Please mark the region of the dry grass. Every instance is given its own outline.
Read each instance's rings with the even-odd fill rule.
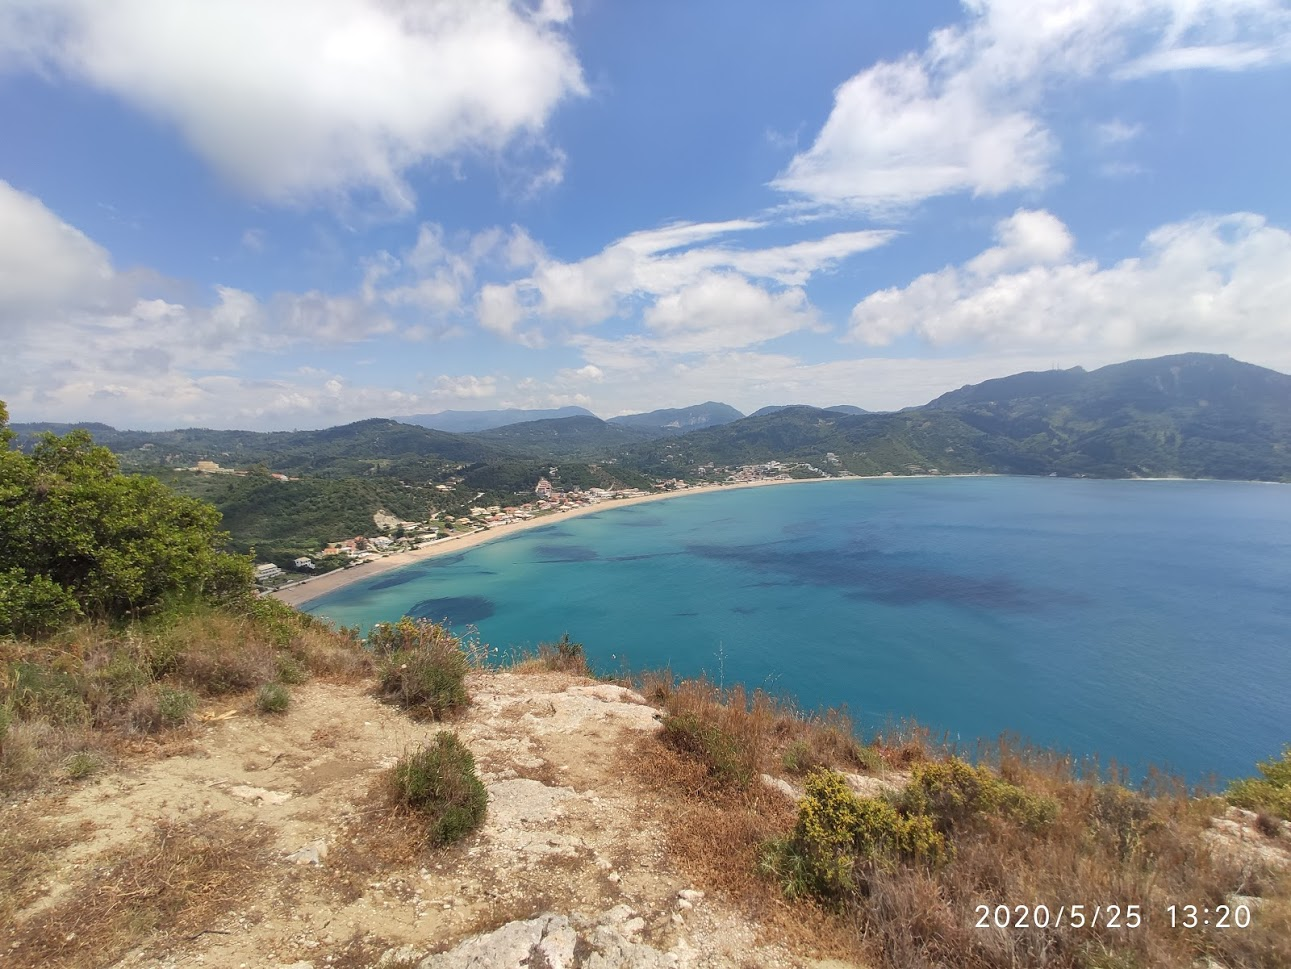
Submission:
[[[28,806],[11,806],[0,811],[0,924],[11,924],[16,914],[44,893],[43,878],[54,867],[55,853],[78,840],[78,834],[70,825],[53,823]]]
[[[244,896],[246,885],[262,879],[266,845],[260,832],[237,828],[215,815],[184,823],[162,821],[150,836],[116,853],[72,888],[56,904],[19,923],[7,944],[6,966],[16,969],[40,969],[56,965],[70,969],[111,964],[141,942],[159,943],[217,929],[232,907]]]
[[[511,657],[507,665],[510,671],[518,673],[561,672],[577,676],[590,677],[594,675],[590,667],[582,644],[571,642],[567,633],[555,643],[540,643],[535,652],[522,652]]]
[[[629,769],[651,793],[648,808],[651,818],[663,824],[669,851],[676,866],[707,891],[717,893],[757,923],[765,938],[819,958],[844,958],[859,945],[852,926],[836,919],[820,905],[786,902],[777,884],[756,874],[761,845],[793,825],[796,810],[782,795],[756,786],[748,790],[714,789],[703,763],[652,738],[643,738],[629,755]]]
[[[653,813],[667,821],[670,844],[680,865],[732,899],[803,951],[821,951],[881,967],[1089,969],[1191,969],[1207,956],[1229,969],[1270,969],[1291,966],[1291,875],[1264,862],[1215,850],[1205,831],[1223,802],[1193,797],[1178,780],[1154,774],[1141,792],[1130,792],[1063,756],[1006,741],[976,753],[1004,786],[976,806],[940,792],[930,799],[892,797],[903,810],[932,812],[931,820],[947,837],[951,851],[940,863],[858,856],[846,862],[855,876],[855,889],[828,911],[815,902],[786,902],[778,884],[756,873],[764,844],[792,836],[797,811],[754,781],[758,773],[802,772],[823,766],[841,770],[938,764],[948,749],[915,724],[886,729],[871,748],[856,743],[848,720],[840,714],[805,715],[760,693],[719,689],[705,680],[678,683],[665,672],[638,678],[642,693],[667,712],[662,740],[644,741],[633,768],[661,800]],[[1072,904],[1140,906],[1142,924],[1136,928],[977,928],[978,905],[1047,905],[1052,913]],[[1261,898],[1249,929],[1171,928],[1168,905],[1225,905],[1236,894]],[[1252,836],[1274,847],[1282,842],[1268,822],[1252,826]]]
[[[664,738],[671,746],[703,761],[707,765],[710,785],[748,787],[760,774],[805,773],[820,766],[846,771],[881,771],[884,763],[877,750],[860,744],[847,714],[839,711],[805,714],[792,705],[759,690],[749,695],[740,685],[725,691],[704,678],[676,683],[666,674],[647,674],[640,679],[640,688],[645,698],[662,706],[666,713]]]
[[[0,722],[0,793],[36,789],[61,781],[60,766],[74,758],[73,766],[110,761],[124,739],[181,730],[194,712],[198,696],[217,697],[248,693],[274,682],[298,682],[313,674],[346,681],[371,674],[372,660],[352,636],[337,634],[318,621],[279,605],[259,601],[241,610],[205,607],[171,612],[120,629],[93,623],[80,624],[41,641],[0,640]]]

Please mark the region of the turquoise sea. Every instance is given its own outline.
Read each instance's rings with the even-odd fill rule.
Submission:
[[[967,745],[1007,732],[1078,755],[1113,759],[1138,775],[1151,763],[1197,780],[1243,776],[1291,740],[1291,486],[1207,481],[1114,481],[985,477],[842,480],[700,494],[573,518],[374,577],[308,603],[307,611],[362,628],[409,613],[477,627],[484,641],[504,652],[571,634],[602,671],[661,667],[791,695],[807,708],[845,704],[863,731],[911,717]]]

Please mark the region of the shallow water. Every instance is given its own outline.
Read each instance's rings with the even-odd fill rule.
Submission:
[[[1141,772],[1149,762],[1197,779],[1245,775],[1291,739],[1291,487],[1225,482],[1001,478],[846,480],[695,495],[563,520],[458,554],[425,561],[354,584],[308,604],[308,611],[364,628],[406,613],[477,626],[484,640],[503,651],[571,634],[601,670],[662,666],[793,695],[805,707],[845,704],[864,730],[910,716],[967,743],[1008,732],[1082,756],[1096,754]]]

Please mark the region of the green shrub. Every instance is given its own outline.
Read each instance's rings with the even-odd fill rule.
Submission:
[[[260,713],[271,714],[278,714],[286,711],[290,702],[290,694],[286,687],[277,683],[265,683],[259,690],[256,697],[256,708]]]
[[[228,537],[217,531],[221,514],[208,504],[176,494],[155,478],[121,473],[117,459],[107,448],[95,445],[88,431],[77,429],[62,437],[45,433],[28,455],[13,449],[4,406],[0,402],[0,631],[42,636],[78,617],[116,621],[155,611],[169,601],[187,596],[219,603],[247,597],[252,589],[251,560],[218,551]]]
[[[81,751],[72,754],[65,760],[63,766],[66,776],[72,780],[82,780],[98,772],[103,766],[103,761],[98,755],[85,751]]]
[[[758,774],[752,751],[742,744],[734,734],[724,729],[717,723],[693,713],[683,713],[663,719],[663,740],[674,748],[704,761],[710,775],[721,785],[748,788]]]
[[[401,758],[392,771],[392,784],[397,800],[426,817],[428,840],[435,845],[446,845],[459,839],[482,824],[487,808],[487,792],[476,774],[474,759],[469,751],[452,732],[439,731],[431,744]]]
[[[280,653],[276,659],[277,675],[278,682],[288,685],[299,685],[305,683],[309,678],[309,671],[302,663],[292,656]]]
[[[1280,759],[1272,759],[1256,764],[1262,777],[1237,780],[1227,789],[1226,798],[1234,806],[1258,812],[1262,811],[1291,821],[1291,744],[1284,748]]]
[[[178,726],[188,721],[197,708],[197,698],[191,691],[163,686],[157,690],[157,707],[162,725],[168,727]]]
[[[378,653],[380,689],[384,697],[416,713],[438,720],[450,713],[468,705],[470,700],[465,681],[469,668],[469,661],[457,637],[440,625],[405,617],[395,624],[384,624],[374,628],[368,639],[369,647]]]
[[[39,717],[60,726],[85,724],[89,719],[89,710],[85,702],[82,678],[74,673],[54,666],[28,661],[17,661],[10,666],[8,703],[14,716],[29,719]]]
[[[936,830],[930,818],[922,814],[904,814],[885,799],[857,797],[840,774],[829,770],[817,770],[808,775],[796,825],[791,837],[765,846],[762,857],[763,870],[778,877],[788,896],[812,895],[836,903],[862,887],[857,872],[901,861],[937,863],[947,859],[950,850],[943,835]]]
[[[940,832],[949,833],[959,826],[973,824],[987,815],[998,814],[1024,827],[1038,829],[1050,824],[1057,817],[1058,805],[1052,799],[1037,795],[1001,779],[985,766],[972,766],[954,756],[945,760],[916,764],[912,769],[910,783],[902,794],[901,805],[905,812],[929,817]]]

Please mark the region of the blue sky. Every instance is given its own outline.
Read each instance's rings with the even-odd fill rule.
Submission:
[[[790,401],[884,409],[917,404],[954,387],[1010,372],[1203,350],[1291,372],[1291,5],[1275,0],[980,0],[910,4],[821,0],[807,4],[574,0],[5,0],[0,15],[0,325],[6,351],[0,390],[14,420],[99,420],[121,427],[303,428],[453,408],[584,406],[603,416],[719,399],[744,410]]]

